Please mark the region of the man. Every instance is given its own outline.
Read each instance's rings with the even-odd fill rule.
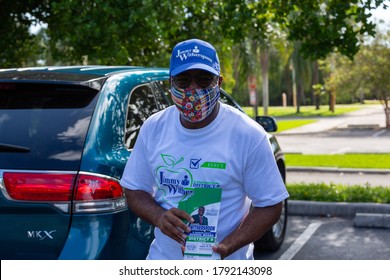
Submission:
[[[177,44],[173,49],[170,64],[172,98],[175,105],[153,115],[144,124],[125,169],[121,182],[125,190],[129,207],[139,216],[155,226],[155,238],[151,245],[147,259],[182,259],[186,236],[190,231],[189,224],[195,221],[181,206],[197,195],[197,199],[204,200],[198,203],[198,207],[219,201],[217,236],[219,242],[211,249],[223,259],[253,259],[253,243],[271,228],[279,219],[282,207],[282,201],[289,196],[277,167],[266,133],[260,125],[238,110],[218,101],[222,80],[217,52],[211,44],[197,39],[192,39]],[[198,195],[213,189],[220,191],[220,200],[213,198],[209,195]]]
[[[198,214],[192,216],[193,220],[194,220],[193,224],[206,225],[208,225],[208,221],[207,217],[204,216],[205,208],[206,207],[202,206],[198,208]]]

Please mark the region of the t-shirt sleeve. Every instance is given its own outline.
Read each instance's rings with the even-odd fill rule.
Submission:
[[[248,158],[244,172],[244,188],[248,196],[252,201],[253,206],[258,207],[262,207],[274,205],[284,200],[289,196],[275,160],[272,149],[267,137],[265,136],[256,144],[254,149],[250,152]]]
[[[141,126],[141,130],[133,149],[127,162],[120,182],[123,187],[132,190],[142,190],[147,192],[153,194],[154,190],[154,180],[152,172],[149,163],[147,155],[147,146],[145,142],[145,130]]]

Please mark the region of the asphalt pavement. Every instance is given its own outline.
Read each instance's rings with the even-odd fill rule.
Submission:
[[[366,108],[341,116],[320,118],[316,122],[293,129],[281,132],[276,134],[279,143],[285,153],[320,154],[370,153],[390,153],[390,130],[385,128],[385,117],[383,105],[367,105]],[[390,204],[362,203],[364,204],[323,202],[299,201],[289,201],[289,214],[294,215],[344,216],[354,216],[354,225],[362,227],[379,227],[390,228]],[[323,168],[315,167],[311,168],[288,166],[287,162],[287,182],[330,183],[341,183],[345,185],[352,185],[381,186],[390,187],[390,170],[356,169]]]
[[[277,134],[284,135],[311,134],[324,132],[329,131],[334,129],[359,128],[370,128],[385,129],[385,120],[384,107],[381,105],[366,105],[364,109],[357,110],[353,112],[338,116],[330,117],[323,117],[319,118],[317,122],[302,126],[279,133]],[[390,136],[390,132],[388,135]]]

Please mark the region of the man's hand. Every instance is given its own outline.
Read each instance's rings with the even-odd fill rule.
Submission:
[[[156,226],[165,234],[184,246],[185,242],[186,236],[185,232],[189,233],[191,231],[189,226],[182,221],[185,220],[191,223],[194,222],[193,218],[189,214],[182,210],[175,208],[170,209],[163,212],[157,217],[156,222]]]
[[[261,207],[254,207],[239,226],[219,243],[217,246],[213,246],[213,251],[220,254],[222,260],[237,250],[246,245],[257,240],[267,232],[278,220],[280,216],[282,209],[282,202],[279,203],[274,205],[260,208]]]
[[[222,260],[229,255],[228,249],[226,245],[222,244],[218,244],[217,246],[212,246],[212,248],[213,252],[218,253],[220,255],[221,259]]]
[[[167,210],[158,205],[151,194],[138,190],[133,190],[125,189],[128,204],[130,209],[141,218],[157,227],[166,235],[183,245],[184,245],[186,236],[185,232],[190,232],[190,228],[186,225],[185,221],[192,223],[194,222],[193,218],[186,212],[177,208],[174,208]]]

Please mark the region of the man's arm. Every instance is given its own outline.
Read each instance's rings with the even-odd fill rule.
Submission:
[[[144,220],[159,228],[163,233],[183,245],[186,237],[185,232],[189,232],[190,228],[183,222],[183,219],[193,223],[193,218],[187,213],[185,211],[174,208],[167,210],[158,205],[154,199],[149,193],[139,190],[133,190],[125,189],[125,192],[129,208],[137,215]]]
[[[250,212],[244,219],[242,223],[230,234],[215,247],[213,247],[213,250],[221,255],[221,260],[233,253],[237,250],[246,245],[257,240],[261,237],[277,222],[280,217],[282,209],[282,202],[275,205],[266,207],[257,207],[253,208]]]

